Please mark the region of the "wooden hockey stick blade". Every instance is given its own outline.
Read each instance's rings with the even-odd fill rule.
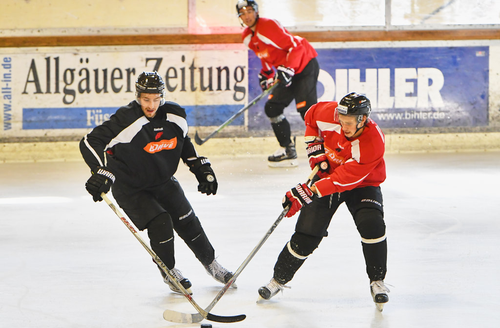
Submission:
[[[264,97],[270,93],[278,84],[278,81],[271,86],[271,87],[264,91],[251,101],[244,107],[237,112],[222,124],[215,130],[209,135],[203,139],[199,136],[197,130],[195,133],[195,140],[196,144],[201,145],[207,141],[215,135],[225,127],[234,121],[238,117],[251,107],[253,106]]]
[[[275,221],[264,237],[260,241],[235,272],[233,276],[218,293],[214,299],[204,310],[208,312],[212,310],[213,308],[231,286],[245,268],[260,249],[274,231],[289,210],[289,207],[286,207]],[[167,309],[164,311],[163,316],[165,320],[178,323],[199,323],[205,318],[199,313],[191,314],[187,313],[183,313]],[[311,172],[307,179],[306,184],[310,183],[319,169],[318,164]],[[242,321],[245,317],[241,318],[243,319],[237,321]]]
[[[163,313],[163,318],[167,321],[175,323],[181,323],[186,324],[197,323],[201,322],[204,318],[200,313],[194,313],[192,314],[188,313],[184,313],[172,310],[166,309]]]
[[[198,323],[205,319],[216,322],[226,323],[230,323],[243,321],[247,316],[244,314],[232,316],[225,316],[215,315],[211,313],[207,313],[206,319],[199,313],[190,314],[188,313],[183,313],[175,311],[169,310],[165,310],[163,314],[164,319],[170,322],[179,323],[187,323],[185,324],[194,323]]]
[[[163,316],[165,320],[178,323],[197,323],[201,322],[204,318],[200,313],[196,313],[192,314],[188,313],[183,313],[167,309],[164,311]],[[210,311],[225,293],[233,284],[243,269],[247,264],[240,266],[233,276],[224,286],[219,292],[214,299],[204,311]],[[234,321],[225,321],[228,322],[235,322],[244,320],[247,316],[243,314],[238,316],[233,316]],[[208,321],[209,320],[207,316]]]

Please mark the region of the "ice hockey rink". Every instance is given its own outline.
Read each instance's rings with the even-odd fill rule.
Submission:
[[[295,218],[284,219],[237,280],[238,288],[229,290],[211,312],[220,315],[247,314],[245,321],[230,324],[202,321],[216,327],[270,327],[274,328],[331,327],[454,327],[498,327],[500,320],[500,269],[498,251],[500,228],[497,187],[500,183],[500,152],[495,152],[386,154],[388,177],[383,186],[389,250],[387,282],[391,290],[389,302],[382,313],[377,311],[371,299],[358,233],[344,205],[330,224],[329,235],[299,271],[286,290],[271,300],[258,302],[257,289],[271,278],[276,257],[293,232]],[[94,203],[83,187],[90,173],[83,161],[10,163],[0,164],[0,327],[38,328],[117,327],[124,328],[199,327],[201,324],[179,324],[165,321],[162,316],[165,309],[191,313],[196,311],[184,297],[170,292],[148,254],[105,203]],[[197,194],[195,177],[182,164],[176,174],[217,251],[219,262],[234,271],[266,233],[281,212],[281,199],[285,191],[308,177],[309,169],[305,155],[300,157],[300,167],[292,169],[268,169],[264,155],[231,157],[213,156],[211,160],[219,181],[219,191],[215,197]],[[222,286],[209,277],[182,241],[177,237],[176,248],[177,267],[193,282],[194,299],[203,309],[210,303]]]

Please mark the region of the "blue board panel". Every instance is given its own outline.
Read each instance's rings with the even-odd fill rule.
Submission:
[[[366,48],[344,49],[318,49],[318,60],[322,69],[332,83],[318,83],[318,96],[329,95],[329,100],[338,100],[349,91],[356,91],[366,93],[372,101],[373,106],[372,117],[382,127],[405,128],[428,127],[461,127],[484,126],[488,124],[489,54],[489,47],[417,47],[413,48]],[[260,61],[250,50],[249,55],[249,98],[256,95],[260,92],[257,75],[261,67]],[[267,119],[264,113],[264,100],[249,110],[249,129],[261,129]]]
[[[27,130],[42,129],[81,129],[92,128],[101,124],[111,116],[118,109],[115,107],[64,107],[62,108],[23,108],[23,129]],[[185,106],[189,126],[218,126],[224,122],[236,112],[241,109],[242,105],[213,105],[209,106]],[[244,125],[244,117],[241,116],[231,123],[234,125]]]

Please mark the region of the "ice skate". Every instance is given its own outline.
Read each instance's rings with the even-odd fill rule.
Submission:
[[[206,268],[207,274],[211,276],[217,281],[223,284],[225,284],[233,277],[233,273],[229,271],[223,267],[214,259],[210,265],[204,267]],[[233,288],[237,288],[236,283],[235,285],[234,281],[231,287]]]
[[[286,286],[277,282],[273,277],[270,282],[265,286],[260,287],[258,290],[259,295],[263,298],[263,299],[268,300],[275,296],[278,292],[282,291],[285,288],[290,288]]]
[[[273,155],[268,156],[268,167],[294,167],[298,166],[297,154],[294,141],[285,147],[282,147],[276,151]]]
[[[179,283],[183,286],[190,295],[192,295],[192,292],[190,288],[192,285],[189,279],[185,278],[179,270],[175,268],[172,269],[168,271],[172,276],[176,278]],[[161,268],[159,268],[164,281],[169,287],[172,291],[176,293],[183,294],[182,292],[174,283],[164,272]]]
[[[383,280],[380,280],[376,281],[372,281],[370,285],[370,288],[373,299],[379,311],[382,312],[383,310],[384,305],[389,301],[389,298],[387,294],[387,293],[391,291],[386,287]]]

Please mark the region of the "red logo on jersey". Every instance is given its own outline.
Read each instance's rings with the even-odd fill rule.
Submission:
[[[158,140],[163,134],[163,132],[158,132],[155,137],[155,140]]]
[[[168,150],[175,149],[177,145],[177,139],[175,136],[173,139],[167,140],[161,140],[157,142],[151,142],[147,144],[144,148],[145,151],[152,154],[155,153],[159,152],[163,150]]]

